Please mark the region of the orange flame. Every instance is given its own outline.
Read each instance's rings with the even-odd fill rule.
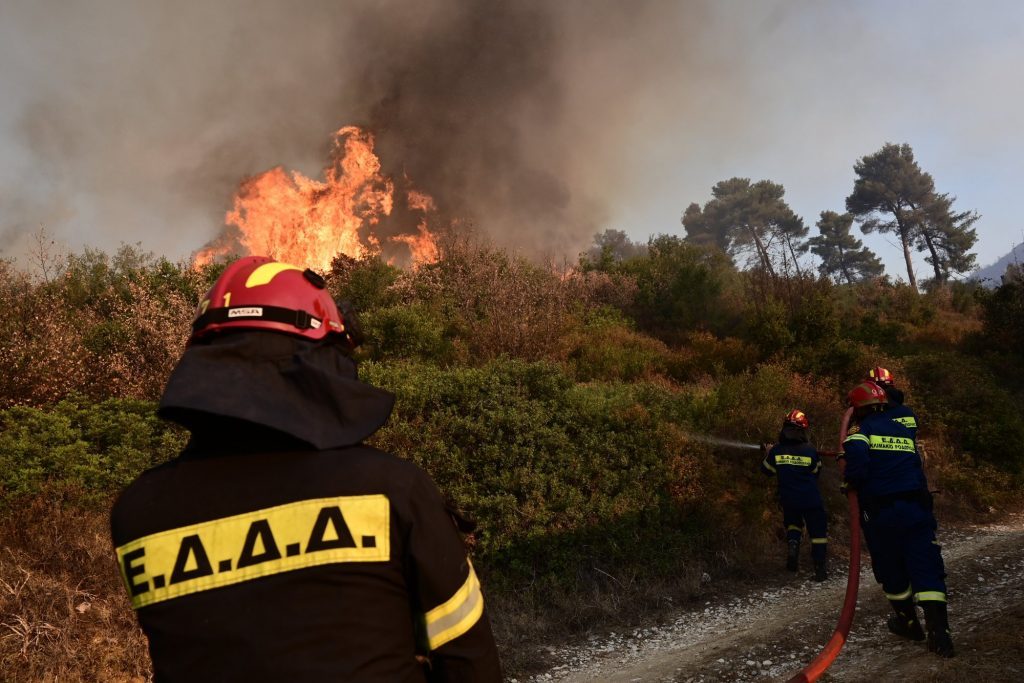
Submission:
[[[381,172],[381,163],[374,151],[373,135],[355,126],[345,126],[335,133],[330,165],[324,169],[322,182],[278,167],[243,181],[235,197],[233,209],[226,214],[225,224],[238,230],[228,229],[222,236],[199,251],[193,259],[197,266],[240,252],[270,256],[278,260],[326,270],[339,252],[357,259],[379,253],[392,262],[408,262],[414,266],[438,259],[436,236],[429,228],[428,219],[436,213],[436,205],[430,196],[414,189],[405,189],[405,203],[410,213],[419,214],[416,226],[389,226],[383,231],[382,222],[392,215],[395,199],[395,182]],[[406,177],[403,186],[411,185]]]

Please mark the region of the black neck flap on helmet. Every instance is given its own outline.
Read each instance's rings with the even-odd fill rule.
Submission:
[[[394,395],[358,380],[354,362],[335,344],[305,340],[291,335],[266,331],[241,331],[214,337],[209,342],[189,346],[171,374],[159,407],[159,415],[216,441],[225,441],[219,437],[212,439],[221,417],[223,430],[237,431],[240,420],[282,433],[321,450],[349,446],[359,443],[381,428],[390,416],[394,401]]]

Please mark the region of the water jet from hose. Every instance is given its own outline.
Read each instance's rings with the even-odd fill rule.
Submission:
[[[754,444],[733,440],[716,437],[708,435],[700,435],[686,434],[685,437],[690,440],[703,442],[708,444],[740,449],[751,450],[760,450],[761,446],[758,444]]]

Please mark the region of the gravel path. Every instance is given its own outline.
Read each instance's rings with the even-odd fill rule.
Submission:
[[[551,650],[556,666],[529,679],[534,683],[606,681],[610,683],[754,681],[786,680],[818,653],[833,631],[845,590],[846,568],[833,567],[833,578],[825,584],[795,579],[779,587],[752,591],[682,612],[669,624],[591,638],[588,643]],[[907,681],[962,680],[1024,681],[1024,647],[1014,647],[1024,626],[1024,515],[1013,515],[1000,524],[939,531],[949,576],[951,624],[959,657],[944,661],[926,652],[923,644],[906,642],[889,634],[884,625],[890,608],[870,573],[869,559],[864,556],[857,614],[849,641],[822,681],[902,680]],[[971,677],[980,667],[989,667],[982,678]]]

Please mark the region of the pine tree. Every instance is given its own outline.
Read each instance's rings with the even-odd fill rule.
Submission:
[[[965,272],[973,267],[974,255],[969,253],[977,238],[972,226],[979,216],[971,211],[956,213],[952,210],[953,197],[937,193],[931,175],[923,171],[915,160],[910,145],[886,143],[877,153],[860,158],[853,167],[857,175],[852,194],[846,198],[847,211],[860,222],[863,233],[879,232],[896,234],[901,242],[910,283],[916,290],[917,284],[911,257],[911,247],[931,254],[925,260],[934,267],[937,282],[945,281],[951,272]]]
[[[977,232],[971,226],[981,217],[974,211],[953,212],[952,205],[956,198],[946,194],[936,195],[926,210],[925,219],[918,227],[915,243],[919,252],[928,251],[929,255],[924,258],[933,267],[936,283],[946,283],[952,274],[967,273],[976,267],[976,255],[969,252],[977,240]]]
[[[749,253],[756,264],[774,276],[779,266],[787,274],[792,268],[798,274],[802,273],[798,257],[808,250],[805,238],[809,230],[783,199],[785,190],[782,185],[764,179],[753,184],[748,178],[734,178],[718,182],[712,189],[713,198],[702,207],[692,203],[681,218],[687,233],[687,241],[699,244],[714,244],[734,257]]]
[[[812,252],[823,260],[818,271],[824,276],[830,276],[838,281],[843,280],[850,283],[879,276],[884,272],[884,267],[876,255],[850,233],[854,218],[849,214],[841,214],[831,211],[822,211],[817,225],[820,235],[809,239],[809,245]]]

